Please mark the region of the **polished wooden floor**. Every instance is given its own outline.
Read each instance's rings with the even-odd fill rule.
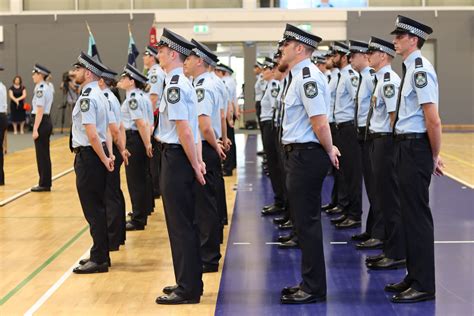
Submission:
[[[204,295],[199,305],[179,306],[158,306],[153,302],[163,286],[174,284],[174,279],[169,247],[161,202],[157,199],[157,206],[146,231],[129,233],[125,247],[111,255],[113,265],[109,273],[92,275],[76,275],[69,273],[77,261],[87,253],[91,240],[76,193],[74,172],[70,172],[74,156],[68,150],[67,137],[52,142],[53,175],[63,175],[54,181],[52,193],[28,193],[0,207],[0,315],[21,315],[25,313],[43,315],[192,315],[213,315],[220,283],[220,272],[204,275]],[[469,186],[474,186],[474,133],[449,133],[443,135],[442,154],[446,164],[447,172]],[[9,198],[37,184],[37,173],[33,147],[7,155],[5,159],[6,185],[0,188],[0,200],[9,202]],[[236,177],[226,178],[227,198],[230,215],[234,205]],[[130,206],[126,184],[123,180],[127,205]],[[229,227],[224,234],[226,241]]]

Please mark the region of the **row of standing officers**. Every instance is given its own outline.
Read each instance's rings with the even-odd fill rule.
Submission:
[[[274,202],[262,208],[262,215],[284,214],[272,220],[282,229],[291,229],[291,233],[278,238],[280,248],[300,248],[302,252],[302,283],[282,289],[281,302],[290,304],[311,303],[326,299],[326,282],[320,213],[321,208],[334,217],[331,221],[337,229],[349,229],[361,227],[362,207],[362,181],[364,181],[370,205],[365,232],[353,235],[357,249],[383,249],[380,254],[365,258],[368,269],[383,270],[407,267],[407,275],[401,282],[387,284],[385,291],[397,293],[390,299],[396,303],[408,303],[434,299],[435,293],[434,242],[433,221],[429,205],[429,186],[432,174],[442,175],[443,164],[439,156],[441,127],[438,111],[438,82],[434,67],[419,51],[433,29],[405,16],[397,16],[393,43],[373,36],[369,41],[334,42],[329,52],[323,56],[311,57],[322,38],[288,24],[274,58],[266,58],[256,84],[256,103],[269,176],[274,193]],[[330,204],[321,207],[321,186],[331,164],[334,177],[334,185]],[[402,79],[391,69],[391,63],[397,54],[404,58]]]

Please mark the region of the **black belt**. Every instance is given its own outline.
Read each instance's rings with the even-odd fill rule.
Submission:
[[[183,149],[182,145],[178,144],[173,144],[161,143],[162,150],[163,149]]]
[[[131,136],[137,134],[139,134],[139,131],[137,130],[126,130],[126,136]]]
[[[321,145],[315,142],[308,142],[306,143],[295,143],[283,145],[283,148],[285,152],[290,152],[294,150],[313,150],[321,147]]]
[[[392,133],[386,132],[382,132],[378,133],[371,133],[367,135],[372,139],[380,138],[383,137],[388,136],[392,136]]]
[[[427,133],[408,133],[404,134],[396,134],[395,136],[395,140],[398,141],[402,141],[416,139],[426,139],[427,137]]]
[[[350,120],[352,121],[348,121],[340,123],[336,123],[336,128],[340,129],[341,128],[350,126],[354,126],[354,120]]]
[[[328,124],[330,125],[328,126],[332,127],[336,127],[336,123],[334,122],[332,122]]]
[[[365,135],[366,128],[365,126],[363,127],[357,127],[357,133],[363,135]]]
[[[93,147],[91,146],[81,146],[73,148],[73,153],[77,154],[83,151],[85,151],[92,150],[93,152]],[[106,143],[102,143],[102,146],[105,150],[106,144]]]

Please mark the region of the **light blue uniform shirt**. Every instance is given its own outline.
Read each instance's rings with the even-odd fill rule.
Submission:
[[[273,79],[273,80],[269,81],[263,97],[261,101],[261,112],[260,119],[262,122],[266,121],[270,121],[273,117],[275,106],[276,99],[279,93],[279,81]]]
[[[256,79],[255,87],[255,101],[260,101],[262,100],[266,85],[267,85],[267,83],[263,78],[262,74],[259,74]]]
[[[148,104],[142,94],[142,91],[139,89],[135,89],[131,91],[127,91],[126,98],[122,104],[121,108],[121,112],[124,126],[125,130],[139,130],[134,120],[142,119],[146,122],[149,120],[148,115]]]
[[[329,82],[329,87],[331,100],[330,101],[330,105],[328,108],[328,121],[329,123],[333,123],[335,122],[334,117],[334,111],[336,95],[336,90],[338,79],[338,75],[340,72],[339,68],[334,67],[331,71],[331,78]]]
[[[359,75],[352,69],[351,65],[347,65],[342,69],[340,70],[341,76],[337,87],[336,94],[334,116],[335,114],[335,122],[338,124],[349,121],[353,121],[355,116],[355,103],[354,101],[359,79]]]
[[[219,102],[220,98],[219,97],[220,94],[216,86],[215,80],[214,80],[209,72],[205,72],[194,79],[193,83],[196,93],[198,103],[197,104],[197,116],[205,115],[211,118],[211,124],[217,139],[221,137],[222,132],[221,125],[221,119],[220,112],[221,108]],[[204,139],[202,136],[201,138],[203,141]]]
[[[43,81],[35,85],[34,91],[34,95],[32,101],[32,114],[36,114],[38,106],[43,107],[43,114],[49,114],[50,112],[53,101],[53,97],[54,93],[50,85],[47,82]]]
[[[330,95],[326,76],[307,58],[294,66],[291,70],[292,79],[284,97],[284,108],[282,143],[284,144],[314,142],[320,143],[312,128],[310,118],[317,115],[327,115],[327,106],[330,99]]]
[[[175,121],[180,120],[187,121],[192,132],[196,144],[198,140],[198,133],[197,98],[196,93],[188,78],[184,75],[182,67],[178,67],[169,72],[165,79],[166,86],[164,92],[164,96],[161,100],[159,110],[159,126],[154,136],[158,138],[161,142],[169,144],[180,144]]]
[[[109,103],[109,124],[114,123],[118,125],[122,122],[121,113],[121,106],[119,101],[113,92],[108,88],[102,90]]]
[[[369,130],[373,133],[391,133],[392,129],[390,125],[390,120],[389,113],[396,111],[397,95],[398,97],[400,82],[400,76],[392,70],[391,65],[386,65],[376,73],[377,81],[377,85],[371,98],[371,106],[374,108],[370,122]]]
[[[148,80],[148,82],[147,82],[150,86],[149,94],[156,94],[160,98],[162,97],[163,93],[164,80],[166,76],[166,75],[162,69],[158,64],[154,64],[149,70],[147,74]],[[160,100],[158,100],[158,105]]]
[[[439,98],[438,81],[436,73],[431,63],[426,58],[422,57],[420,50],[416,50],[410,54],[404,62],[406,69],[406,73],[404,83],[402,89],[398,120],[395,125],[395,130],[396,134],[414,133],[422,133],[426,132],[425,118],[423,112],[422,105],[428,103],[433,103],[438,107]]]
[[[140,93],[145,103],[145,111],[147,120],[150,126],[154,126],[154,119],[153,106],[150,99],[148,95],[142,91],[140,91]]]
[[[72,112],[72,145],[74,149],[80,146],[91,146],[85,130],[85,124],[90,124],[95,125],[101,143],[106,142],[106,135],[107,127],[109,123],[109,119],[108,115],[109,111],[109,102],[98,85],[98,81],[94,81],[87,84],[83,87],[82,92],[77,101]]]
[[[5,86],[0,80],[0,113],[6,113],[7,111],[7,91]]]
[[[358,120],[358,127],[365,127],[366,125],[368,112],[369,110],[371,96],[374,86],[373,78],[374,80],[373,70],[369,67],[367,67],[360,72],[361,77],[361,81],[360,86],[357,97],[358,110],[357,114],[358,114],[357,122]]]
[[[219,94],[219,101],[220,109],[224,109],[224,115],[226,115],[228,106],[229,98],[228,92],[226,87],[222,79],[220,78],[212,71],[211,73],[210,71],[211,77],[215,82],[216,89],[218,90]]]

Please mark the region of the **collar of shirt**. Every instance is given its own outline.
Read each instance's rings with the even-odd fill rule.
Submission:
[[[46,81],[43,80],[41,81],[35,85],[37,86],[35,87],[38,87],[42,85],[42,84],[46,84]]]
[[[295,65],[293,67],[291,70],[291,71],[293,78],[296,78],[297,74],[300,73],[303,68],[308,66],[312,64],[310,58],[306,58]]]
[[[86,91],[84,90],[88,88],[93,88],[98,87],[98,81],[93,81],[91,82],[90,82],[83,87],[82,90],[82,91]]]
[[[377,81],[382,82],[385,73],[392,70],[391,65],[389,64],[383,67],[376,73]]]
[[[416,50],[410,54],[403,62],[407,68],[407,69],[414,63],[416,58],[421,57],[422,57],[421,52],[420,50]]]
[[[347,65],[340,70],[341,74],[342,72],[346,72],[346,73],[351,69],[352,69],[351,65],[349,64]]]
[[[105,96],[105,93],[109,94],[108,95],[112,94],[112,92],[109,87],[107,87],[103,90],[102,91]]]
[[[168,73],[167,74],[165,79],[168,84],[170,80],[174,75],[183,75],[183,67],[178,67],[176,68],[175,68]]]
[[[339,68],[334,67],[331,71],[331,75],[337,75],[339,72],[340,74],[340,72]]]
[[[369,74],[370,76],[370,73],[371,67],[368,66],[364,68],[360,73],[361,75],[364,74]]]
[[[134,93],[137,95],[138,94],[142,91],[141,90],[137,88],[134,89],[126,92],[126,98],[129,99],[131,94]]]
[[[197,84],[198,81],[203,78],[206,79],[204,78],[208,78],[209,74],[210,73],[206,71],[204,72],[195,78],[194,77],[193,83],[193,87],[196,83]]]

